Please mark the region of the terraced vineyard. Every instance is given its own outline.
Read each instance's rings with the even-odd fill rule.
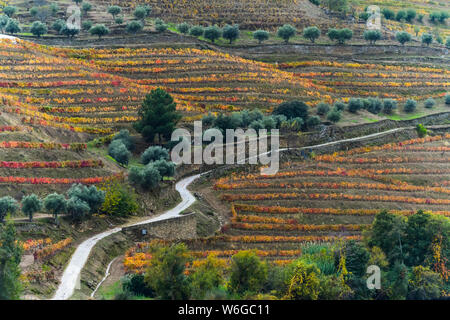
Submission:
[[[218,198],[230,205],[231,223],[223,227],[220,235],[200,240],[191,241],[190,246],[197,258],[206,257],[208,251],[216,251],[222,257],[229,257],[237,250],[252,248],[259,250],[259,254],[279,263],[284,263],[301,254],[301,246],[309,242],[331,242],[343,239],[359,239],[363,230],[372,222],[374,215],[385,209],[400,215],[409,215],[420,209],[449,217],[450,191],[444,181],[450,180],[449,151],[450,134],[446,135],[417,139],[375,147],[365,147],[331,154],[317,155],[312,160],[284,163],[282,170],[274,176],[264,176],[259,173],[227,176],[216,181],[214,185]]]

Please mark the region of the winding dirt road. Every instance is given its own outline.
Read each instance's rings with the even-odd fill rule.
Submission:
[[[194,175],[180,180],[176,185],[176,189],[180,194],[182,201],[175,207],[158,216],[147,219],[140,222],[126,225],[109,230],[94,236],[86,240],[80,244],[74,253],[62,276],[61,282],[52,300],[62,300],[69,299],[73,294],[76,287],[79,282],[79,278],[82,270],[89,257],[91,251],[97,242],[113,234],[120,232],[123,227],[143,225],[152,222],[164,220],[179,216],[181,212],[190,207],[195,202],[195,198],[187,188],[193,182],[203,175],[210,172]],[[315,149],[332,145],[349,142],[354,142],[381,136],[404,130],[409,128],[397,128],[386,131],[365,136],[335,141],[317,145],[298,148],[294,148],[297,150],[306,150]],[[288,151],[288,149],[278,149],[278,152]]]

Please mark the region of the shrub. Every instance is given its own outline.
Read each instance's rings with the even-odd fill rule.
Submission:
[[[400,22],[401,21],[405,19],[407,15],[406,13],[407,12],[403,10],[399,10],[396,15],[395,19]]]
[[[395,100],[391,99],[384,99],[383,102],[383,112],[386,114],[390,114],[394,111],[393,110],[397,108],[397,103]]]
[[[424,45],[429,46],[432,42],[433,41],[433,37],[432,35],[428,33],[424,33],[421,38],[423,44],[426,44]]]
[[[326,114],[330,111],[330,107],[329,104],[322,102],[316,106],[317,108],[317,114],[322,116]]]
[[[125,145],[122,140],[115,140],[113,141],[112,141],[108,148],[108,154],[113,158],[119,163],[125,165],[127,165],[129,161],[131,154],[130,152]]]
[[[431,97],[427,99],[424,104],[425,108],[426,108],[430,109],[434,107],[436,103],[434,99]]]
[[[11,18],[17,11],[17,8],[14,6],[7,6],[3,8],[3,13],[7,15],[7,16]]]
[[[31,33],[39,38],[44,34],[46,34],[48,31],[47,25],[39,21],[35,21],[32,23],[31,30],[30,28]]]
[[[216,26],[211,26],[204,29],[204,37],[214,43],[215,41],[216,40],[220,38],[222,34],[221,29]]]
[[[91,4],[88,2],[83,2],[82,5],[82,10],[85,14],[86,13],[92,9],[92,4]]]
[[[277,34],[280,38],[284,39],[285,43],[288,43],[290,38],[292,38],[296,33],[296,29],[292,26],[288,24],[286,24],[284,25],[278,29]]]
[[[4,14],[0,14],[0,30],[2,33],[7,24],[9,20],[9,18]]]
[[[80,29],[74,28],[69,28],[66,24],[61,31],[60,33],[67,36],[69,38],[74,38],[78,33],[79,35]]]
[[[97,35],[99,38],[100,39],[104,36],[110,33],[109,27],[108,29],[104,24],[98,24],[94,26],[88,31],[93,35]]]
[[[100,211],[108,215],[115,216],[119,216],[124,217],[136,213],[138,209],[138,205],[135,194],[132,190],[128,188],[123,185],[116,182],[112,182],[102,187],[102,190],[105,191],[105,199],[101,207],[100,206]]]
[[[375,44],[376,42],[377,41],[381,39],[382,35],[380,31],[378,30],[366,30],[363,35],[365,40],[369,42],[371,44]]]
[[[408,9],[406,12],[405,20],[408,22],[410,22],[415,18],[417,14],[415,10],[413,9]]]
[[[153,290],[147,286],[144,280],[144,275],[140,274],[128,274],[121,278],[122,288],[125,293],[130,293],[135,296],[154,297],[155,294]],[[126,297],[122,300],[131,300]]]
[[[115,23],[118,25],[122,25],[124,22],[124,18],[122,17],[116,17],[115,19]]]
[[[231,257],[231,273],[229,286],[232,292],[240,294],[247,293],[256,293],[261,289],[267,277],[267,265],[252,251],[241,251]]]
[[[418,136],[421,138],[425,137],[427,133],[427,129],[421,124],[417,124],[416,129]]]
[[[143,28],[143,26],[141,22],[139,21],[132,21],[128,23],[126,28],[127,32],[132,33],[130,34],[135,34],[142,30]]]
[[[155,25],[156,32],[157,31],[161,33],[167,30],[168,29],[168,25],[164,23],[159,23]]]
[[[0,222],[3,222],[5,217],[9,214],[13,215],[14,214],[16,213],[19,208],[17,201],[13,198],[9,196],[5,196],[5,197],[0,198]]]
[[[353,35],[353,31],[347,28],[341,29],[335,29],[333,28],[328,31],[327,36],[333,41],[338,41],[339,44],[344,44],[345,42],[346,41],[352,39]]]
[[[364,20],[362,21],[367,21],[370,15],[368,12],[361,12],[359,15],[359,19]]]
[[[377,98],[369,98],[368,101],[369,101],[369,105],[367,109],[370,113],[375,114],[377,114],[381,112],[383,108],[383,104],[381,100]]]
[[[234,26],[228,25],[227,25],[223,28],[222,37],[225,39],[229,40],[229,43],[232,44],[232,42],[239,38],[240,34],[239,26],[237,25],[232,25]]]
[[[345,103],[338,101],[339,102],[335,102],[333,106],[336,110],[340,111],[344,111],[346,108],[347,107]]]
[[[33,7],[31,8],[30,8],[29,12],[32,17],[36,17],[37,16],[39,12],[39,8],[37,7]]]
[[[189,31],[190,27],[188,23],[184,22],[185,23],[178,24],[176,27],[179,32],[183,34],[187,34]]]
[[[268,39],[269,39],[269,32],[268,32],[264,30],[258,30],[254,32],[253,33],[253,38],[257,40],[258,40],[259,44],[260,44],[264,41]]]
[[[415,111],[417,106],[417,102],[416,101],[412,99],[408,99],[405,104],[404,109],[405,112],[410,113],[414,112]]]
[[[418,14],[417,19],[418,22],[423,23],[424,14]]]
[[[7,33],[14,34],[22,31],[17,20],[13,19],[9,19],[7,24],[5,28],[5,30]]]
[[[133,13],[134,17],[139,20],[144,20],[147,16],[147,12],[145,8],[141,6],[137,6],[139,7],[136,7]]]
[[[193,26],[191,29],[190,27],[189,34],[193,36],[198,37],[202,36],[204,33],[204,28],[200,26]]]
[[[421,265],[412,268],[412,276],[409,282],[409,285],[407,297],[410,300],[438,300],[441,294],[443,287],[443,282],[439,274],[433,271],[428,267],[425,267]]]
[[[313,26],[312,27],[308,27],[303,30],[303,37],[310,40],[312,43],[316,42],[314,41],[320,37],[320,31],[317,27]]]
[[[53,215],[56,221],[58,215],[67,212],[67,201],[63,195],[56,193],[54,193],[49,195],[45,198],[43,203],[45,208],[47,212]]]
[[[151,146],[145,150],[141,156],[141,164],[142,162],[145,166],[146,165],[151,162],[153,162],[159,160],[169,160],[169,153],[167,149],[160,146]]]
[[[133,151],[135,148],[135,142],[133,137],[131,137],[128,129],[122,129],[119,133],[115,134],[111,141],[121,140],[128,150]]]
[[[97,212],[102,205],[105,199],[105,191],[99,189],[93,185],[88,187],[81,184],[73,184],[67,193],[69,198],[76,198],[81,200],[87,203],[90,209],[89,212],[92,214]]]
[[[308,117],[308,107],[304,102],[295,100],[293,101],[285,102],[276,107],[272,113],[272,114],[277,115],[282,115],[286,116],[287,119],[298,118],[296,117],[302,118],[305,123]]]
[[[352,113],[356,113],[361,109],[363,108],[363,102],[361,99],[357,98],[351,98],[348,104],[348,111]]]
[[[339,122],[341,118],[341,112],[336,109],[334,109],[327,114],[327,119],[332,122],[335,123]]]
[[[119,14],[123,11],[122,10],[121,7],[117,6],[118,5],[113,5],[109,7],[108,8],[107,12],[112,15],[113,19],[114,18]]]
[[[31,222],[34,214],[42,209],[42,200],[38,198],[38,196],[34,194],[33,194],[23,197],[23,198],[21,202],[22,204],[22,212],[29,217],[29,221]]]
[[[409,33],[405,32],[401,31],[403,32],[398,32],[396,33],[396,37],[397,41],[403,45],[407,42],[411,41],[411,35]]]

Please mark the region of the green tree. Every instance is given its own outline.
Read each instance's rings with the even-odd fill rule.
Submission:
[[[326,114],[330,111],[330,105],[326,103],[322,102],[320,102],[320,103],[316,105],[316,112],[317,114],[322,116]]]
[[[38,37],[39,39],[41,36],[41,35],[45,34],[49,31],[48,30],[47,26],[43,23],[39,21],[35,21],[32,25],[30,30],[32,34]]]
[[[437,299],[440,297],[443,286],[442,280],[439,275],[439,274],[423,266],[420,265],[412,268],[412,276],[409,283],[409,288],[407,298],[414,300],[432,300]]]
[[[5,197],[0,198],[0,223],[2,223],[3,222],[5,217],[9,214],[13,215],[17,212],[19,208],[18,204],[16,200],[9,196],[5,196]]]
[[[427,99],[424,104],[425,108],[426,108],[430,109],[434,107],[436,103],[434,99],[431,97]]]
[[[403,32],[397,32],[396,35],[396,40],[403,45],[405,45],[405,43],[411,41],[411,35],[409,33],[405,32],[401,31]]]
[[[185,23],[178,24],[176,27],[179,32],[183,34],[187,34],[189,31],[190,27],[188,23],[184,22]]]
[[[258,257],[254,251],[241,251],[231,257],[231,273],[229,286],[231,291],[239,294],[250,293],[257,293],[262,287],[267,278],[267,265]]]
[[[391,114],[397,107],[397,103],[395,100],[391,99],[384,99],[383,102],[383,112],[386,114]]]
[[[408,99],[405,104],[404,107],[404,111],[407,113],[411,113],[415,111],[417,107],[417,103],[416,101],[412,99]]]
[[[86,20],[87,21],[83,21],[82,26],[83,31],[85,31],[87,32],[91,29],[93,25],[92,21]]]
[[[7,222],[6,226],[0,225],[0,300],[19,300],[22,292],[22,285],[20,280],[21,270],[19,266],[23,251],[21,246],[17,241],[17,234],[13,222]]]
[[[88,204],[90,210],[88,211],[92,214],[97,212],[103,203],[105,199],[105,191],[98,189],[96,186],[92,185],[88,187],[81,184],[73,184],[67,193],[69,198],[76,198],[81,200]]]
[[[108,29],[104,24],[96,24],[96,25],[92,27],[89,31],[92,35],[97,35],[99,38],[100,39],[104,36],[110,33],[109,27]]]
[[[143,28],[143,26],[141,22],[139,21],[132,21],[128,23],[126,28],[127,32],[132,33],[130,34],[135,34],[142,30]]]
[[[239,26],[237,25],[227,25],[223,28],[222,37],[225,39],[229,40],[229,43],[232,44],[232,42],[239,38],[240,34]]]
[[[192,296],[196,299],[204,299],[205,295],[210,292],[224,284],[225,278],[225,263],[213,255],[211,253],[201,264],[200,266],[196,267],[190,277],[192,285]]]
[[[297,30],[292,26],[288,24],[286,24],[279,28],[278,27],[277,36],[283,39],[287,45],[287,42],[288,44],[290,38],[291,38],[296,35]]]
[[[10,19],[13,15],[15,15],[17,11],[17,7],[13,6],[7,6],[3,8],[3,13],[7,15]]]
[[[13,19],[9,19],[7,24],[5,28],[5,30],[7,33],[14,34],[22,31],[17,20]]]
[[[67,212],[67,201],[63,194],[54,193],[49,195],[45,198],[43,203],[45,208],[47,212],[51,213],[54,217],[55,221],[56,221],[59,214],[62,214]]]
[[[330,122],[336,123],[340,121],[342,116],[341,112],[334,108],[333,109],[333,110],[328,113],[327,116],[327,120],[332,121]]]
[[[176,110],[176,105],[171,95],[162,89],[158,88],[159,89],[152,90],[150,94],[147,95],[138,114],[140,119],[134,126],[137,131],[141,133],[144,139],[148,142],[153,142],[155,137],[158,136],[158,141],[162,144],[163,138],[167,140],[169,139],[177,124],[181,117]]]
[[[136,198],[136,196],[132,190],[117,182],[111,181],[100,188],[105,192],[105,199],[100,209],[100,211],[108,215],[115,216],[125,217],[132,214],[136,213],[138,209],[138,204]]]
[[[349,8],[348,4],[348,0],[323,0],[322,2],[328,9],[329,10],[334,12],[343,13],[345,14]]]
[[[421,39],[423,44],[426,44],[424,45],[428,46],[432,43],[433,39],[433,38],[432,34],[426,33],[424,34],[423,34]]]
[[[153,189],[158,187],[159,183],[162,179],[158,169],[150,165],[148,165],[143,168],[133,166],[130,168],[128,178],[131,183],[140,187],[146,190]]]
[[[407,9],[405,19],[408,22],[412,22],[416,16],[417,14],[415,10],[410,8],[411,9]]]
[[[389,20],[394,20],[395,18],[395,12],[392,10],[388,8],[383,8],[381,11],[381,12],[386,19]]]
[[[369,41],[370,44],[375,44],[376,42],[377,41],[381,39],[382,35],[380,31],[378,30],[366,30],[363,35],[365,40],[368,41]]]
[[[111,5],[113,6],[109,6],[107,12],[108,10],[108,13],[112,15],[113,19],[119,14],[123,11],[122,10],[121,7],[120,7],[116,5]]]
[[[71,197],[67,202],[67,211],[74,221],[82,221],[89,212],[90,210],[88,203],[76,197]]]
[[[80,29],[76,28],[70,28],[66,25],[63,25],[65,26],[61,29],[60,33],[67,36],[68,38],[73,39],[78,33],[79,35]]]
[[[356,113],[360,110],[363,109],[363,101],[359,98],[352,98],[349,100],[348,107],[348,111],[352,113]]]
[[[204,28],[200,26],[194,26],[190,28],[189,33],[191,35],[197,37],[203,36],[204,32]]]
[[[164,160],[169,160],[169,153],[167,149],[163,147],[159,146],[152,146],[148,148],[147,148],[141,156],[141,163],[145,165],[149,164],[148,163],[163,159]]]
[[[190,285],[188,277],[185,274],[186,263],[190,261],[190,257],[185,243],[175,244],[168,247],[152,247],[150,253],[152,257],[150,265],[146,271],[145,277],[145,281],[148,286],[153,289],[157,296],[163,299],[169,299],[174,300],[187,299],[190,295]]]
[[[91,11],[92,7],[92,4],[88,2],[83,2],[82,6],[82,10],[85,14],[90,11]]]
[[[309,108],[304,102],[296,100],[292,100],[294,101],[285,102],[276,107],[272,113],[272,114],[277,115],[282,115],[286,116],[287,119],[298,118],[302,118],[304,122],[306,122],[308,118],[308,112]]]
[[[290,270],[290,275],[288,285],[288,290],[285,298],[293,300],[317,300],[319,296],[321,290],[320,283],[320,271],[316,265],[307,263],[300,259],[295,261],[289,266]]]
[[[144,20],[147,16],[147,12],[145,8],[141,6],[136,7],[136,8],[133,13],[134,17],[139,20]]]
[[[175,172],[175,164],[172,162],[167,161],[163,159],[161,159],[150,163],[149,165],[152,166],[157,169],[161,177],[170,177],[174,176]]]
[[[393,300],[405,300],[408,293],[408,289],[409,275],[408,269],[403,263],[396,262],[393,267],[386,275],[387,280],[388,284],[388,297]]]
[[[125,145],[122,140],[113,140],[109,146],[108,149],[108,154],[113,158],[119,163],[123,165],[128,165],[129,160],[131,156],[130,152]]]
[[[55,21],[52,25],[52,29],[56,31],[58,33],[62,32],[61,31],[65,26],[65,22],[63,20],[59,19]]]
[[[21,204],[22,202],[22,212],[29,217],[29,218],[30,223],[33,219],[33,215],[42,209],[42,200],[38,198],[38,196],[34,194],[33,194],[26,196],[22,199]]]
[[[254,32],[253,31],[253,35],[252,33],[254,39],[258,40],[259,44],[260,44],[264,41],[268,39],[269,39],[269,32],[268,32],[264,30],[258,30]]]
[[[303,30],[303,37],[310,40],[312,43],[316,42],[314,41],[320,37],[320,31],[317,27],[313,26],[312,27],[308,27]]]
[[[211,26],[204,29],[204,37],[214,43],[215,41],[216,40],[220,38],[222,34],[222,31],[216,26]]]
[[[401,21],[405,19],[407,14],[406,15],[406,11],[402,10],[399,10],[396,15],[395,19],[400,22]]]
[[[9,17],[4,14],[0,14],[0,32],[3,32],[5,28],[8,23],[9,19]]]

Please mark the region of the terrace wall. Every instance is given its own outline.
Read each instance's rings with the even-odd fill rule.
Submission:
[[[189,214],[165,220],[157,221],[142,225],[122,228],[122,231],[128,238],[134,241],[148,241],[154,239],[177,240],[183,240],[192,239],[197,237],[197,223],[195,214]],[[143,230],[145,230],[145,235]]]

